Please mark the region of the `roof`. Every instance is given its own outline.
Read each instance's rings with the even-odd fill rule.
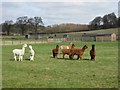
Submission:
[[[111,36],[113,34],[83,34],[82,37],[87,37],[87,36],[91,37],[100,36]]]

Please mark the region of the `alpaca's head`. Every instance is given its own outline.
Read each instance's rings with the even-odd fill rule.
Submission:
[[[56,45],[56,48],[59,48],[59,45]]]
[[[74,48],[75,46],[74,42],[71,47]]]
[[[86,45],[85,44],[83,48],[86,49],[89,47]]]
[[[23,47],[27,47],[27,44],[24,44]]]
[[[95,45],[92,45],[92,49],[94,52],[95,48]]]
[[[33,46],[29,45],[29,48],[32,49],[32,47]]]

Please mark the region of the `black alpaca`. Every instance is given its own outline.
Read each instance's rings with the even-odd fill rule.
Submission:
[[[92,49],[90,51],[91,60],[95,60],[96,53],[95,50],[95,45],[92,45]]]

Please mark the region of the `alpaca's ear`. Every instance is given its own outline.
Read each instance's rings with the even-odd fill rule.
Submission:
[[[22,45],[25,47],[27,47],[27,44]]]

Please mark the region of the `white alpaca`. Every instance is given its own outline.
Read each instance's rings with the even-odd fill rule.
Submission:
[[[22,61],[23,60],[23,56],[25,52],[25,48],[27,47],[27,44],[24,44],[22,48],[23,49],[14,49],[13,52],[15,61],[17,61],[17,58],[16,58],[18,55],[19,61]]]
[[[29,47],[30,51],[29,49],[30,57],[30,61],[34,61],[34,57],[35,53],[31,45],[29,45]]]

